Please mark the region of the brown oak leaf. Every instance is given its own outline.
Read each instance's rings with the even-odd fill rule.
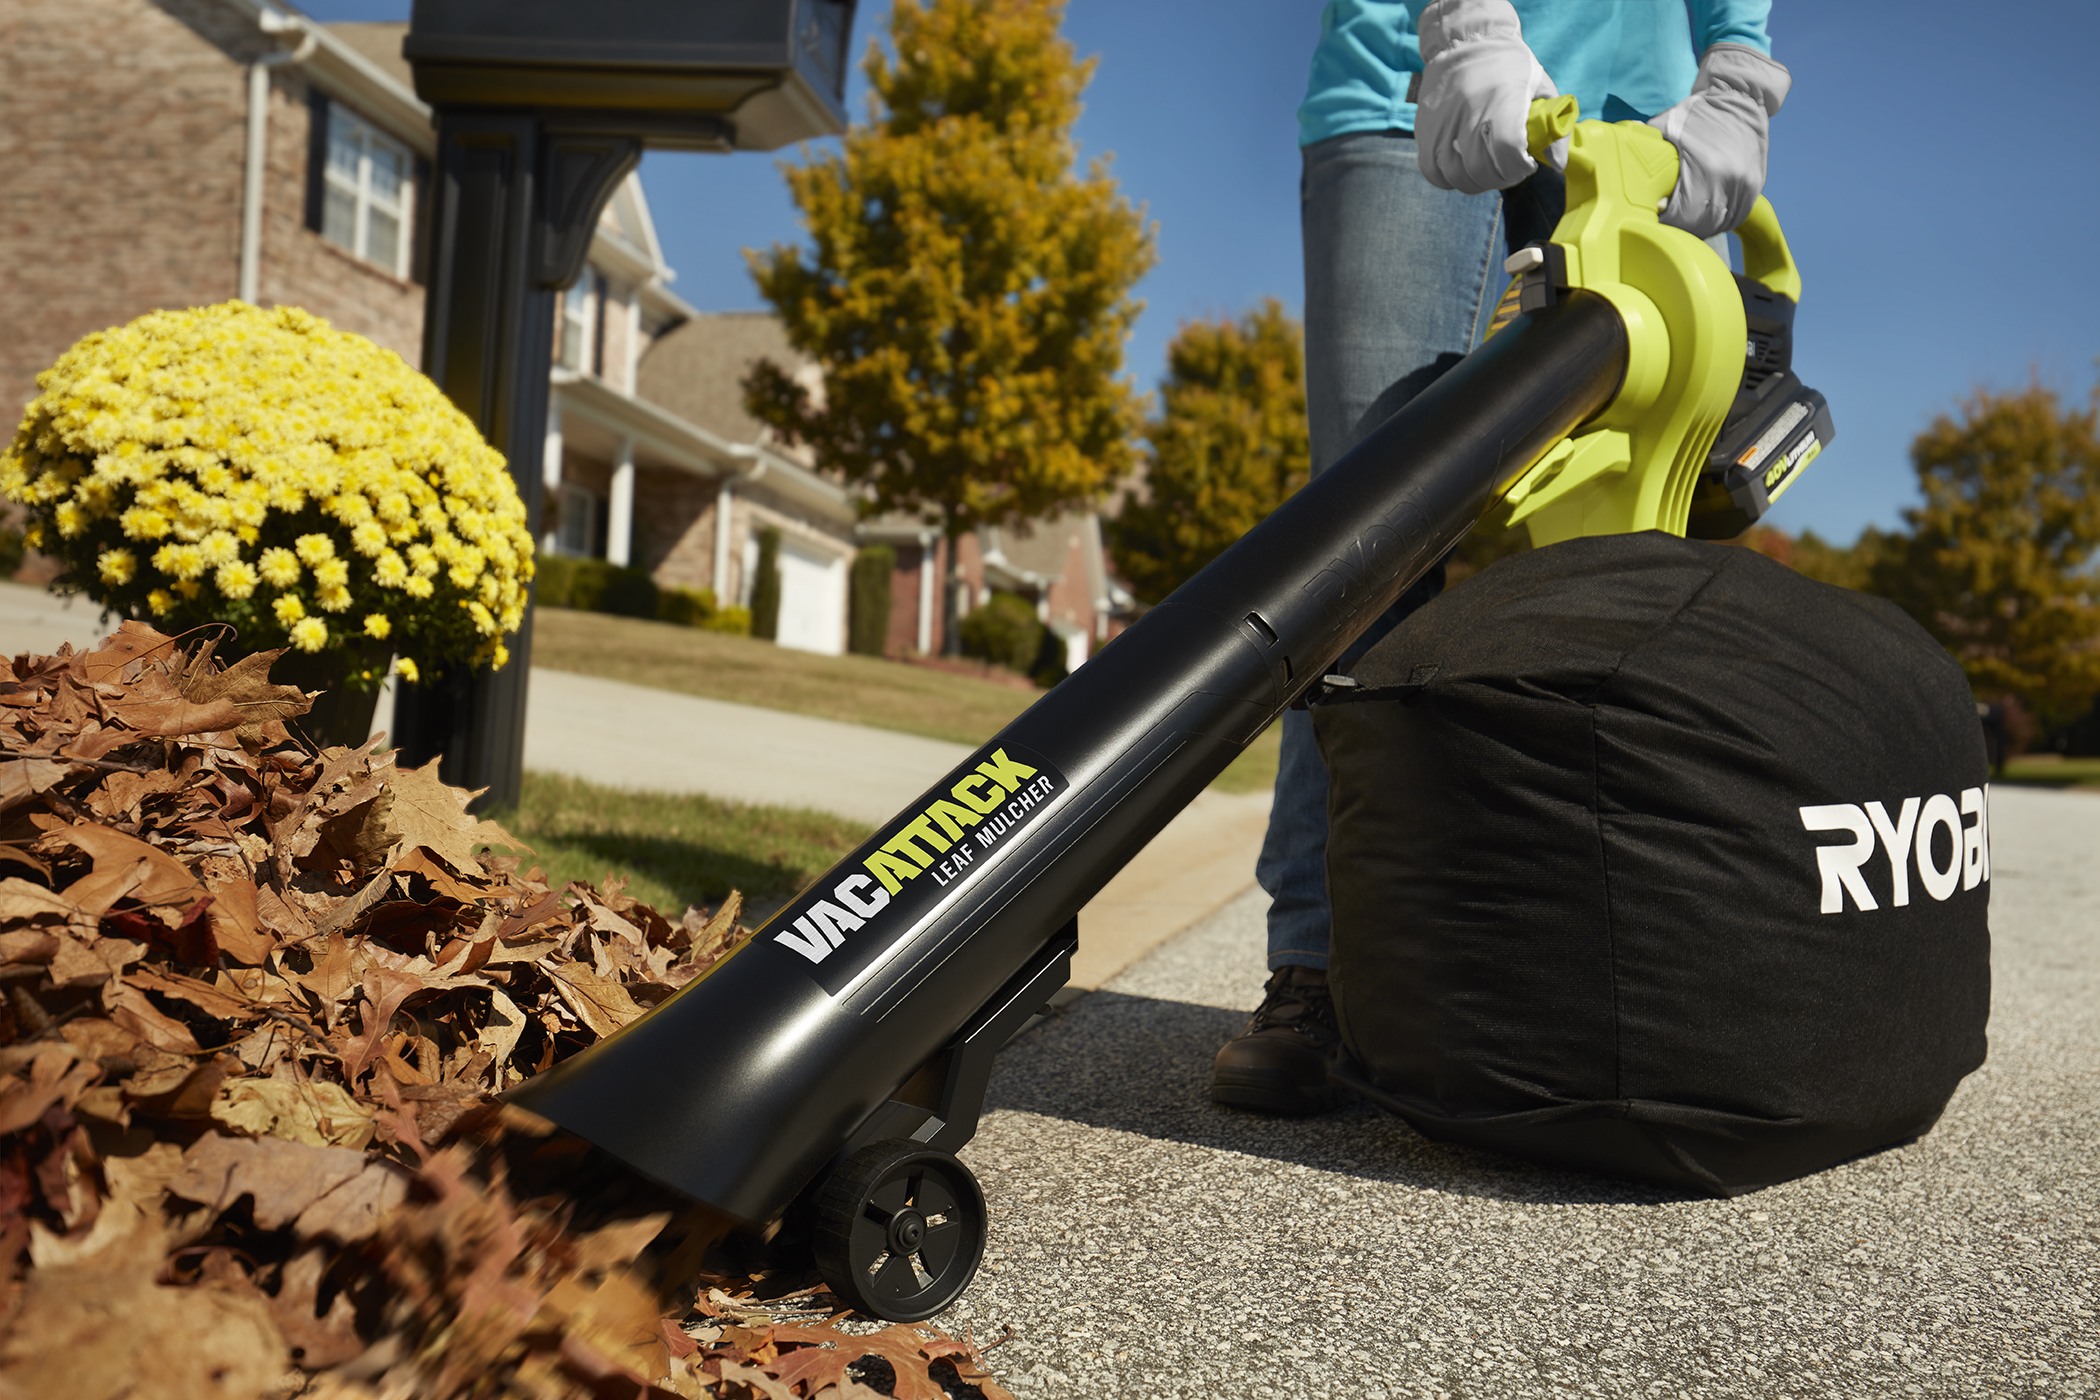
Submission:
[[[174,1288],[157,1285],[155,1278],[164,1249],[156,1217],[148,1217],[139,1230],[73,1265],[31,1269],[0,1341],[0,1394],[31,1396],[99,1397],[163,1395],[195,1400],[246,1400],[271,1390],[289,1368],[286,1348],[262,1300],[210,1287]]]
[[[10,810],[41,795],[78,770],[74,764],[48,758],[18,758],[0,762],[0,813]]]
[[[277,940],[263,929],[258,908],[258,889],[253,881],[243,876],[209,884],[212,903],[207,911],[211,936],[221,951],[237,962],[253,967],[260,967],[277,946]]]
[[[325,1234],[349,1244],[376,1234],[382,1214],[405,1200],[409,1175],[393,1163],[349,1149],[301,1144],[274,1137],[234,1138],[213,1134],[203,1138],[185,1152],[183,1170],[167,1185],[170,1193],[223,1212],[244,1195],[250,1197],[256,1226],[270,1231],[291,1223],[302,1238]]]
[[[478,871],[477,851],[483,844],[530,850],[496,823],[471,817],[465,807],[479,794],[445,785],[438,776],[438,760],[434,759],[422,768],[397,771],[393,778],[394,802],[392,820],[401,834],[404,848],[423,847],[449,863],[457,871],[465,873]]]
[[[128,896],[148,905],[189,905],[209,893],[195,874],[179,860],[142,840],[107,827],[83,824],[47,830],[45,841],[58,845],[70,845],[91,856],[94,871],[65,891],[83,906],[89,906],[103,894],[100,885],[90,885],[118,875],[127,876],[142,860],[148,866],[143,878],[127,891]],[[114,899],[102,899],[103,909]]]
[[[641,1016],[644,1010],[621,984],[604,977],[587,964],[571,962],[562,964],[544,963],[540,968],[553,983],[557,994],[582,1023],[599,1036],[608,1036]]]
[[[253,1137],[274,1137],[315,1146],[362,1148],[372,1140],[376,1129],[372,1114],[338,1085],[320,1079],[304,1082],[282,1079],[242,1078],[223,1084],[210,1108],[211,1117],[232,1130]]]

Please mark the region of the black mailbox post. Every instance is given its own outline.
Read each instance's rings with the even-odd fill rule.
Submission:
[[[853,0],[417,0],[403,52],[414,67],[417,91],[436,111],[439,148],[432,184],[432,253],[423,350],[425,370],[509,461],[535,540],[541,536],[543,463],[556,294],[579,277],[602,206],[645,149],[766,150],[845,129],[843,98]],[[514,806],[520,799],[531,628],[531,610],[502,672],[455,673],[398,690],[394,736],[411,764],[442,754],[445,782],[488,790],[482,805]]]

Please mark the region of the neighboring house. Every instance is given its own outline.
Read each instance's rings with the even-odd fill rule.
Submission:
[[[23,404],[35,395],[34,377],[83,335],[155,310],[242,300],[301,306],[420,363],[428,239],[426,192],[436,133],[401,52],[405,23],[318,24],[288,7],[254,0],[0,0],[0,328],[0,402]],[[741,380],[758,357],[773,359],[821,395],[822,379],[768,314],[701,314],[676,295],[639,178],[629,177],[603,211],[580,282],[561,297],[544,456],[544,550],[646,568],[660,586],[712,590],[722,603],[749,603],[761,530],[780,531],[781,644],[834,655],[846,646],[849,562],[864,541],[896,548],[889,654],[941,653],[946,622],[1005,589],[1031,598],[1075,665],[1128,621],[1132,601],[1107,575],[1098,519],[1089,512],[963,538],[957,548],[962,586],[945,601],[946,549],[937,532],[893,517],[860,523],[861,494],[816,470],[806,453],[782,447],[743,410]]]
[[[574,498],[566,487],[572,479],[601,494],[614,523],[605,557],[647,568],[660,586],[713,590],[720,602],[749,604],[761,529],[780,530],[781,610],[777,640],[783,645],[835,655],[845,648],[849,565],[856,550],[857,495],[813,468],[805,456],[771,445],[769,431],[743,412],[740,380],[761,355],[797,372],[814,391],[822,392],[817,373],[790,350],[776,320],[763,314],[693,314],[653,340],[632,365],[632,388],[623,402],[580,371],[557,371],[556,408],[560,415],[564,528]],[[586,425],[598,431],[596,463],[577,467],[571,440]],[[631,487],[621,488],[623,443],[632,443]],[[641,503],[623,516],[622,499]]]
[[[1098,513],[1072,512],[1019,526],[993,527],[963,535],[956,547],[960,585],[951,615],[959,617],[982,605],[995,590],[1014,593],[1032,601],[1041,620],[1056,634],[1067,670],[1075,669],[1101,645],[1121,632],[1138,615],[1136,600],[1111,576]],[[938,530],[892,515],[863,524],[860,536],[868,543],[889,545],[898,557],[892,576],[892,608],[886,650],[887,655],[936,654],[944,649],[944,619],[952,611],[942,603],[947,550]]]

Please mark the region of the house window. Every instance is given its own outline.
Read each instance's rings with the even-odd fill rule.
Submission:
[[[575,285],[561,294],[561,352],[556,358],[564,369],[575,369],[583,374],[591,374],[590,352],[596,336],[592,336],[592,284],[596,279],[596,270],[585,268],[582,277],[575,278]]]
[[[561,488],[556,544],[559,553],[574,557],[594,557],[596,537],[596,498],[588,489],[565,482]]]
[[[586,267],[576,284],[563,292],[558,363],[563,367],[589,374],[602,374],[604,328],[605,280],[595,268]]]
[[[396,276],[408,277],[413,193],[413,160],[407,148],[335,102],[327,104],[327,141],[322,183],[321,233],[328,241]]]

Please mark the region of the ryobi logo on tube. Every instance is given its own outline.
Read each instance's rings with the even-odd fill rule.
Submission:
[[[1902,799],[1892,814],[1885,802],[1802,806],[1799,811],[1803,827],[1810,832],[1847,832],[1854,838],[1848,843],[1818,845],[1815,852],[1821,881],[1820,913],[1842,913],[1848,904],[1865,912],[1884,907],[1864,872],[1872,870],[1885,888],[1887,905],[1900,908],[1912,902],[1914,886],[1933,901],[1945,901],[1959,890],[1973,890],[1989,880],[1988,789],[1971,787],[1954,797],[1943,793]]]

